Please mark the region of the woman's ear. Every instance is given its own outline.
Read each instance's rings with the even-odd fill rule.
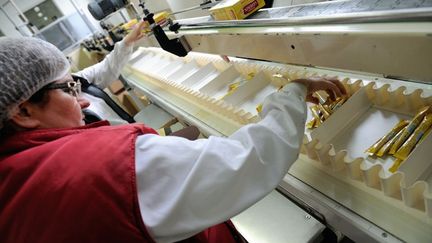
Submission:
[[[14,124],[22,128],[27,129],[32,129],[36,128],[40,125],[40,121],[34,115],[34,109],[33,105],[28,102],[24,102],[19,106],[18,111],[16,114],[11,117],[10,121]]]

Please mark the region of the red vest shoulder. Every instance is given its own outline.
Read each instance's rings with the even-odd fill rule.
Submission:
[[[0,146],[0,213],[0,242],[44,242],[154,242],[147,231],[140,214],[136,188],[135,159],[135,140],[138,134],[155,133],[153,129],[140,125],[108,126],[104,123],[72,129],[52,129],[21,133],[7,139]],[[212,227],[182,242],[208,242],[213,243],[222,242],[231,243],[236,242],[232,236],[238,234],[230,223],[224,223]]]
[[[139,211],[135,180],[134,143],[137,135],[153,131],[137,125],[118,127],[105,126],[75,129],[48,130],[25,134],[9,139],[8,148],[17,151],[21,151],[2,159],[0,165],[1,184],[0,189],[0,209],[2,213],[0,219],[0,242],[152,242],[142,221]]]

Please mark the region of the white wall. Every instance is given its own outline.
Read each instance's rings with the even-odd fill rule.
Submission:
[[[15,29],[14,25],[6,16],[3,12],[0,12],[0,23],[2,23],[0,26],[1,31],[7,36],[22,36],[20,32]],[[74,13],[76,11],[71,2],[67,0],[53,0],[54,3],[65,16]],[[30,9],[44,1],[45,0],[13,0],[21,12],[24,12]],[[23,23],[18,16],[18,14],[11,4],[6,4],[5,10],[11,18],[14,23],[18,24]],[[87,6],[87,2],[91,0],[74,0],[83,5]],[[27,35],[31,35],[31,31],[26,31]],[[3,2],[3,4],[6,0],[1,1]]]
[[[7,36],[12,36],[17,37],[23,35],[18,31],[16,30],[12,22],[8,19],[4,13],[0,11],[0,30]],[[77,5],[81,12],[86,16],[89,21],[97,30],[101,30],[99,25],[99,21],[95,20],[91,15],[88,10],[87,6],[89,2],[92,2],[92,0],[73,0]],[[77,11],[76,10],[70,0],[53,0],[53,1],[59,9],[65,16],[72,14]],[[157,12],[169,9],[169,5],[167,4],[165,0],[146,0],[146,7],[152,11]],[[24,12],[30,9],[44,1],[45,0],[13,0],[18,7],[21,12]],[[18,16],[18,14],[10,3],[4,8],[16,24],[21,24],[22,22]],[[130,0],[141,14],[142,13],[141,8],[138,8],[139,0]],[[116,17],[119,21],[123,21],[120,15],[118,16],[113,16],[114,21],[116,21]],[[23,27],[27,35],[32,35],[30,31]],[[0,0],[0,5],[8,1],[6,0]]]
[[[18,30],[16,30],[14,25],[13,24],[6,15],[2,12],[0,12],[0,21],[1,23],[0,28],[5,35],[8,36],[22,36]],[[24,12],[34,6],[42,2],[44,0],[32,0],[28,1],[24,0],[14,0],[15,3],[21,12]],[[15,9],[12,4],[8,3],[8,4],[4,6],[4,9],[8,14],[14,23],[18,24],[22,23],[22,22],[18,16],[18,12]],[[30,34],[31,32],[30,31],[26,31],[26,33]],[[2,4],[6,2],[7,1],[2,1]],[[23,29],[25,30],[24,26]]]

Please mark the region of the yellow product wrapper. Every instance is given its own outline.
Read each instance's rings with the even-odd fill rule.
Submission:
[[[391,130],[391,131],[384,136],[382,137],[365,151],[369,156],[372,156],[378,152],[381,147],[385,144],[391,139],[409,123],[409,121],[405,120],[400,120]]]
[[[123,29],[128,33],[132,31],[138,23],[139,21],[136,19],[132,19],[132,20],[122,25],[121,26],[122,30]],[[147,25],[142,31],[142,33],[147,33],[151,32],[151,30],[148,24]]]
[[[316,105],[318,106],[318,108],[321,112],[322,113],[325,120],[328,119],[331,114],[330,113],[328,110],[326,110],[324,106],[320,104]]]
[[[246,79],[249,80],[253,79],[255,77],[255,73],[253,72],[251,72],[247,74]]]
[[[311,129],[315,128],[316,124],[316,119],[314,118],[306,124],[306,128]]]
[[[432,114],[429,114],[425,116],[420,124],[417,128],[405,142],[397,151],[394,155],[396,158],[401,159],[403,160],[407,158],[410,153],[423,136],[428,130],[432,125]]]
[[[384,156],[390,149],[391,147],[395,142],[402,134],[404,130],[405,129],[402,129],[392,138],[383,145],[376,153],[377,156],[380,157]]]
[[[156,13],[153,18],[154,18],[156,24],[163,26],[167,24],[170,13],[166,11],[161,11],[163,12]]]
[[[390,172],[394,173],[398,170],[400,166],[403,162],[403,160],[399,159],[395,159],[395,161],[394,161],[392,166],[389,169]]]
[[[260,113],[261,113],[263,106],[262,102],[261,104],[257,105],[256,108],[257,112]]]
[[[332,111],[333,112],[337,110],[339,108],[347,101],[348,97],[345,97],[345,96],[341,98],[337,98],[335,102],[330,106]]]
[[[311,106],[310,109],[312,114],[316,121],[317,125],[320,125],[323,121],[319,113],[319,110],[317,106]]]
[[[138,22],[138,20],[137,19],[133,19],[128,22],[122,25],[123,28],[127,30],[132,29]]]
[[[240,86],[240,82],[236,83],[233,83],[228,85],[228,92],[234,91],[235,90]]]
[[[266,1],[262,0],[223,0],[218,4],[209,9],[210,14],[212,15],[215,20],[239,20],[244,19],[248,16],[264,6]]]
[[[235,91],[235,89],[228,91],[227,93],[220,98],[220,100],[222,100],[233,94]]]
[[[321,92],[314,92],[313,96],[314,95],[317,99],[318,98],[320,104],[328,104],[330,100],[331,99],[326,99],[326,97],[325,97],[321,94],[319,93]]]
[[[248,79],[244,79],[246,80],[243,80],[229,84],[228,85],[228,92],[232,92],[236,90],[237,88],[241,86],[248,81]]]
[[[422,108],[419,113],[416,114],[416,115],[407,126],[403,129],[403,133],[402,134],[398,139],[392,146],[389,152],[389,154],[395,154],[396,152],[414,131],[421,122],[426,114],[429,112],[429,106]]]
[[[423,140],[427,137],[428,137],[428,136],[432,131],[432,127],[430,127],[421,138],[419,142],[417,143],[420,144],[421,144]]]

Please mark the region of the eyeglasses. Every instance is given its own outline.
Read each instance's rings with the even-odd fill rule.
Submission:
[[[75,80],[71,80],[63,83],[53,83],[49,84],[43,88],[46,89],[50,90],[53,89],[60,89],[76,97],[77,97],[80,95],[81,91],[81,83],[79,80],[73,81]]]

